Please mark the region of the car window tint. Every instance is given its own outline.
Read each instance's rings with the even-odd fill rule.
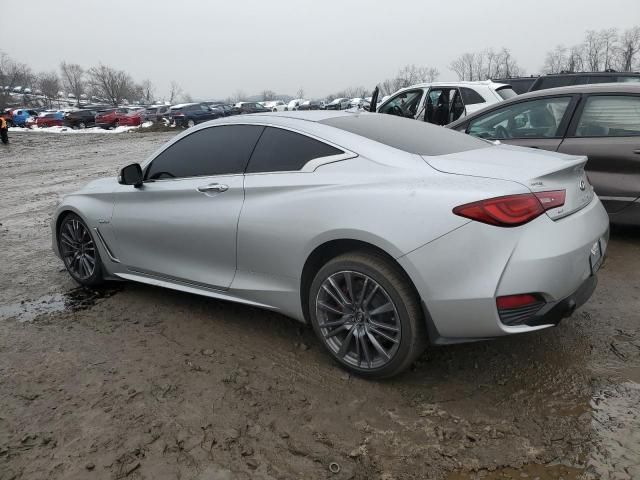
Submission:
[[[385,113],[408,117],[409,116],[415,116],[417,112],[423,93],[422,89],[418,89],[400,93],[381,107],[379,111],[381,113]]]
[[[183,138],[162,152],[155,158],[147,169],[145,178],[149,180],[158,179],[166,179],[243,173],[253,149],[264,127],[247,125],[230,125],[226,126],[212,127],[197,131]]]
[[[505,106],[471,121],[469,125],[468,133],[481,138],[489,139],[534,138],[556,137],[558,133],[558,128],[564,116],[571,99],[570,97],[556,97],[527,101]]]
[[[640,136],[640,97],[634,96],[592,96],[587,99],[576,129],[576,137],[608,136],[612,137],[627,136]]]
[[[464,87],[461,87],[460,90],[462,97],[462,99],[465,105],[471,105],[485,102],[485,100],[479,93],[472,89]]]
[[[284,129],[267,127],[261,137],[252,156],[247,169],[247,173],[285,171],[294,171],[302,169],[307,162],[313,159],[345,153],[340,150],[315,139]]]

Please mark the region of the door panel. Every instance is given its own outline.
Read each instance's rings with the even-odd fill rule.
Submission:
[[[112,223],[117,239],[117,255],[123,264],[130,269],[223,289],[229,288],[236,271],[236,239],[237,223],[244,199],[243,175],[221,175],[215,176],[145,182],[143,187],[138,189],[123,185],[115,196],[115,205]]]
[[[640,152],[640,137],[588,137],[583,138],[566,138],[559,147],[558,152],[577,155],[587,155],[589,159],[586,168],[590,180],[608,212],[614,213],[621,210],[631,204],[635,198],[640,197],[640,153],[635,153],[636,151]]]

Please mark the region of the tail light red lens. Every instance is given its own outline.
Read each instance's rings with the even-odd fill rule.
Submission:
[[[545,211],[551,209],[559,207],[565,204],[565,200],[566,194],[565,190],[559,190],[555,191],[536,192],[535,195],[539,200]]]
[[[527,223],[541,215],[547,210],[563,205],[565,200],[565,191],[554,191],[512,195],[492,198],[462,205],[453,209],[454,214],[487,224],[503,227],[516,227]]]

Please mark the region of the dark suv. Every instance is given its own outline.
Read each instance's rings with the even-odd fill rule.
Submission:
[[[628,72],[623,72],[607,71],[605,72],[588,72],[568,73],[550,74],[542,76],[535,80],[529,89],[530,92],[540,90],[567,86],[604,83],[640,83],[640,73]]]
[[[588,157],[586,168],[589,178],[608,213],[612,223],[640,225],[640,83],[620,83],[616,85],[584,85],[543,90],[520,95],[478,111],[449,124],[449,128],[482,138],[510,144],[559,152],[572,155],[583,155]]]
[[[168,116],[171,122],[177,126],[188,127],[192,127],[196,124],[222,117],[223,113],[217,109],[211,109],[206,103],[195,103],[191,104],[177,105],[171,108]]]
[[[75,111],[69,112],[64,115],[64,125],[68,127],[74,128],[78,128],[82,129],[95,126],[95,120],[96,112],[92,110],[79,110]]]

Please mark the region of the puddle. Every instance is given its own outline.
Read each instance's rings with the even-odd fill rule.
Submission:
[[[92,307],[98,301],[111,296],[119,291],[119,289],[92,290],[83,288],[78,288],[62,294],[56,294],[46,295],[34,300],[24,301],[19,303],[4,305],[0,305],[0,320],[9,319],[15,319],[21,322],[30,322],[42,315],[83,310]]]
[[[471,472],[459,472],[453,473],[448,476],[448,480],[474,480],[479,479],[486,480],[521,479],[542,480],[577,480],[584,470],[559,464],[548,465],[540,464],[527,464],[520,468],[501,468],[493,471],[481,470],[477,473]]]

